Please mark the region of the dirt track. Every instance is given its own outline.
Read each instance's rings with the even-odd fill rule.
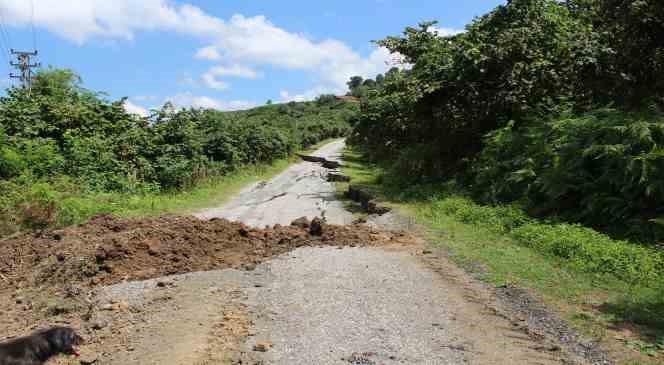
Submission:
[[[83,351],[82,363],[109,364],[513,364],[607,363],[603,360],[587,361],[567,343],[559,341],[563,335],[528,325],[530,320],[504,306],[493,289],[475,280],[447,260],[444,252],[434,251],[414,236],[394,229],[400,218],[396,215],[374,220],[373,225],[322,226],[322,233],[310,227],[278,226],[264,230],[216,218],[210,221],[174,216],[137,220],[122,220],[106,216],[97,217],[87,224],[35,237],[27,236],[0,243],[0,306],[0,326],[5,329],[0,338],[23,334],[36,327],[59,323],[73,325],[89,340]],[[203,216],[237,217],[257,226],[289,221],[302,215],[329,212],[325,217],[346,219],[351,214],[339,211],[342,203],[332,201],[333,186],[326,184],[319,166],[302,162],[271,181],[248,189],[226,208],[205,212]],[[336,143],[322,148],[325,156],[337,155],[344,144]],[[257,199],[257,186],[284,199]],[[239,209],[241,200],[253,199],[250,210]],[[300,187],[317,192],[315,197],[296,193]],[[52,363],[72,364],[80,361],[62,357]],[[304,205],[305,213],[297,215],[293,207]],[[376,230],[386,223],[393,230]],[[290,208],[283,211],[265,213],[280,207]]]

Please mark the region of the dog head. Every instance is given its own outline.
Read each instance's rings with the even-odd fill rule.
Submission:
[[[52,350],[56,353],[63,353],[69,355],[79,356],[80,354],[78,347],[80,345],[85,341],[73,329],[66,327],[53,327],[42,332],[42,334],[52,347]]]

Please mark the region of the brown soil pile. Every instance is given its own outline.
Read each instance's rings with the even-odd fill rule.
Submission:
[[[107,285],[123,281],[140,280],[181,273],[228,268],[252,269],[256,264],[299,247],[324,245],[343,246],[370,246],[404,242],[408,240],[403,234],[379,232],[363,225],[335,226],[303,221],[288,227],[279,226],[263,229],[254,229],[241,224],[220,219],[209,221],[201,221],[192,217],[170,216],[142,219],[120,219],[106,214],[91,219],[88,223],[58,231],[43,233],[40,237],[26,236],[0,242],[0,288],[6,289],[47,287]]]

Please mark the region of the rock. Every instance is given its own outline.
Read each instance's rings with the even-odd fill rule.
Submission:
[[[270,350],[271,349],[273,345],[272,342],[268,341],[258,341],[254,346],[254,351],[262,352],[266,352]]]
[[[105,304],[100,307],[101,310],[108,311],[112,311],[114,310],[114,306],[111,304]]]
[[[391,208],[387,207],[384,206],[380,204],[375,200],[371,200],[366,203],[366,209],[369,214],[383,215],[391,211]]]
[[[124,311],[129,309],[130,307],[128,303],[124,301],[110,304],[106,304],[101,306],[100,309],[106,311]]]
[[[314,236],[321,236],[323,232],[323,222],[320,218],[316,217],[311,223],[309,229],[309,233]]]
[[[361,203],[366,210],[365,205],[374,198],[371,194],[356,186],[351,185],[348,189],[346,196],[350,199],[357,202]]]
[[[302,229],[306,229],[310,227],[310,222],[307,217],[302,217],[295,220],[291,223],[291,226],[297,227]]]
[[[91,327],[94,330],[100,330],[108,326],[108,322],[107,322],[103,320],[99,320],[95,322],[94,322]]]

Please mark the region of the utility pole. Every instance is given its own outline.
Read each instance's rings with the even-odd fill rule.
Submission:
[[[30,90],[32,86],[33,76],[32,68],[41,67],[41,63],[37,63],[31,64],[31,57],[38,55],[38,51],[30,52],[16,51],[13,49],[11,49],[11,54],[17,56],[18,63],[10,62],[11,65],[15,67],[20,71],[19,75],[10,74],[10,78],[15,78],[20,79],[23,88]]]

